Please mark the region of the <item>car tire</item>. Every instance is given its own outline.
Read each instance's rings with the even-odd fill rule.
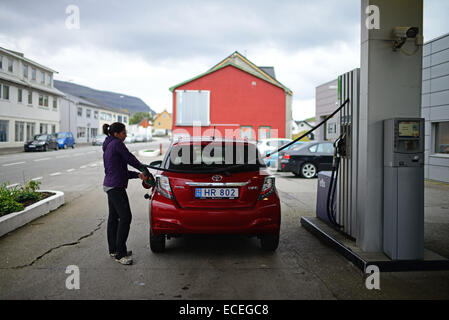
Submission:
[[[265,234],[260,236],[260,242],[262,250],[267,251],[274,252],[278,248],[279,242],[279,233],[275,234]]]
[[[150,240],[150,248],[153,253],[161,253],[165,251],[165,247],[166,237],[165,235],[153,235],[150,228],[149,238]]]
[[[307,162],[309,163],[304,163],[301,167],[300,171],[300,175],[304,178],[309,179],[316,177],[317,173],[317,169],[315,165],[313,163]]]
[[[72,146],[72,149],[76,148],[75,147],[74,143]]]

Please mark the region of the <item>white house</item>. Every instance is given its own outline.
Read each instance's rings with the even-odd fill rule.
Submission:
[[[127,125],[129,115],[128,113],[118,112],[113,109],[67,93],[65,97],[61,98],[61,104],[60,108],[61,116],[61,122],[60,131],[68,131],[72,132],[76,139],[76,143],[90,143],[95,136],[102,133],[102,128],[105,123],[121,122]]]
[[[25,141],[40,133],[54,133],[59,131],[60,114],[59,109],[60,98],[64,94],[53,87],[53,74],[57,72],[24,57],[22,53],[12,51],[0,47],[0,148],[11,147],[22,147]]]

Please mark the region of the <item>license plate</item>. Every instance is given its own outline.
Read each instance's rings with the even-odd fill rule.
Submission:
[[[27,147],[31,148],[35,148],[35,145],[30,145]]]
[[[223,199],[233,199],[238,198],[238,192],[239,192],[238,188],[196,188],[195,191],[195,198],[202,198]]]

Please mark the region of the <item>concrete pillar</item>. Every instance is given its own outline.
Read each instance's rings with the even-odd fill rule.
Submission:
[[[421,117],[422,54],[422,46],[413,56],[408,56],[400,52],[393,52],[392,47],[393,43],[392,31],[397,26],[411,26],[418,27],[422,36],[423,24],[423,0],[362,0],[361,43],[360,126],[358,157],[359,161],[358,167],[357,206],[357,227],[358,231],[357,240],[358,247],[367,252],[382,252],[383,186],[383,120],[395,117]],[[369,5],[379,7],[380,29],[367,29],[366,21],[371,19],[366,12]],[[403,47],[408,51],[415,51],[415,42],[411,38]]]

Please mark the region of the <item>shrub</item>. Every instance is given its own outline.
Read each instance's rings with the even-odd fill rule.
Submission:
[[[19,211],[23,211],[24,207],[23,203],[27,201],[32,200],[36,201],[40,200],[40,194],[35,191],[39,189],[40,182],[35,181],[31,180],[24,186],[11,188],[7,188],[7,183],[3,183],[0,187],[0,216]]]

